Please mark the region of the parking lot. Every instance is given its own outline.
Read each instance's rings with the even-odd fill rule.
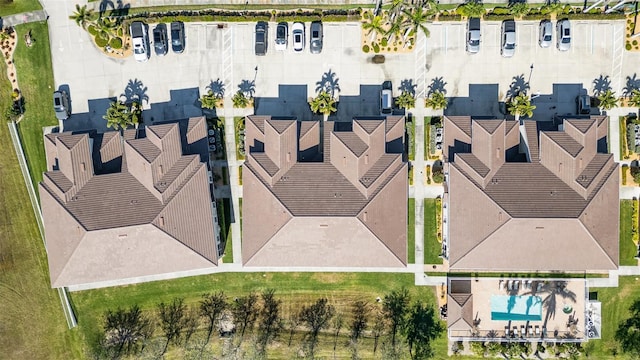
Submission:
[[[323,53],[315,55],[309,53],[309,23],[306,24],[306,48],[302,54],[292,52],[290,36],[287,51],[277,52],[274,46],[276,23],[269,23],[268,51],[266,56],[254,56],[254,23],[186,23],[186,51],[182,54],[170,53],[163,57],[153,55],[146,63],[137,63],[133,58],[117,59],[107,57],[91,43],[89,35],[67,18],[74,5],[67,1],[53,11],[49,20],[55,81],[57,86],[68,85],[72,101],[73,118],[86,125],[103,123],[102,117],[110,99],[123,93],[127,84],[134,80],[145,97],[145,121],[152,117],[156,120],[192,116],[199,113],[198,97],[212,81],[219,79],[226,84],[226,94],[233,94],[242,80],[254,84],[254,96],[262,100],[258,103],[259,112],[279,111],[280,115],[308,114],[307,98],[315,94],[316,86],[323,76],[332,73],[340,96],[340,110],[367,115],[377,114],[377,93],[383,80],[392,80],[396,97],[401,80],[413,80],[419,92],[426,90],[432,79],[441,77],[448,97],[469,97],[470,84],[487,84],[496,88],[497,98],[503,100],[515,76],[529,83],[531,94],[551,94],[554,84],[582,84],[591,93],[592,81],[601,75],[610,76],[615,91],[625,76],[634,74],[639,55],[622,51],[614,42],[623,42],[624,21],[595,22],[572,21],[573,36],[571,50],[563,54],[553,47],[541,50],[537,43],[537,21],[517,21],[517,49],[513,58],[502,58],[499,52],[500,22],[482,22],[482,42],[479,54],[469,56],[465,51],[465,22],[430,23],[431,36],[420,40],[411,54],[386,54],[385,64],[372,64],[373,53],[364,54],[361,49],[361,32],[359,23],[325,23]]]

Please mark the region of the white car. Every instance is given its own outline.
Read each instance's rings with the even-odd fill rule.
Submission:
[[[301,52],[304,50],[305,40],[305,25],[300,22],[295,22],[292,27],[293,48],[295,52]]]
[[[145,24],[139,21],[133,21],[130,26],[130,33],[132,40],[134,55],[135,60],[139,62],[146,62],[150,56],[147,46],[148,43],[147,32]]]

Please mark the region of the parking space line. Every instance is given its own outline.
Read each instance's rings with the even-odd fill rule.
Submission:
[[[222,75],[224,84],[226,89],[230,89],[233,85],[232,86],[233,80],[233,26],[226,26],[222,31],[222,38],[223,36],[222,45],[223,49],[222,54]]]

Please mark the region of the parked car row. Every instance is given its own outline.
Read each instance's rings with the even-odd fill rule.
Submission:
[[[255,54],[259,56],[265,56],[268,50],[268,23],[261,21],[256,24],[255,31],[255,42],[254,44]],[[315,21],[310,24],[309,33],[309,45],[310,53],[315,54],[321,53],[323,46],[323,24],[319,21]],[[303,52],[306,44],[306,28],[304,23],[300,22],[295,22],[291,29],[292,45],[294,52]],[[289,24],[286,22],[279,22],[276,28],[275,51],[284,51],[288,48],[289,38]]]
[[[511,57],[515,54],[516,42],[516,24],[514,20],[504,20],[501,25],[500,48],[500,52],[503,57]],[[481,27],[479,18],[470,17],[467,22],[466,29],[466,51],[472,54],[478,53],[480,49],[481,37]],[[561,51],[566,51],[570,49],[571,41],[571,26],[568,19],[557,20],[556,27],[556,48]],[[551,21],[545,19],[540,22],[539,29],[538,43],[541,48],[547,48],[551,46],[553,35],[553,27]]]
[[[132,40],[135,61],[144,62],[148,60],[151,54],[150,49],[150,45],[148,33],[148,25],[140,21],[133,21],[130,26],[130,33]],[[163,23],[159,23],[153,30],[153,44],[155,52],[157,56],[163,56],[167,54],[169,47],[169,39],[167,25]],[[171,23],[169,29],[171,37],[171,48],[174,53],[180,53],[184,52],[185,46],[185,31],[183,22],[176,21]]]

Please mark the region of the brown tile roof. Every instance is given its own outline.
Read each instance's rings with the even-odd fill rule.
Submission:
[[[448,232],[450,267],[453,271],[575,271],[594,270],[601,271],[618,268],[618,227],[619,215],[617,166],[613,161],[612,155],[595,153],[596,142],[583,144],[587,148],[584,154],[592,154],[582,172],[575,178],[571,176],[561,178],[548,168],[548,164],[535,161],[537,156],[537,126],[534,122],[524,121],[532,156],[532,163],[506,162],[482,186],[471,175],[464,172],[466,168],[455,163],[460,159],[470,164],[471,168],[480,168],[483,164],[468,153],[457,153],[454,161],[449,163],[448,194]],[[564,150],[574,157],[582,152],[584,147],[563,131],[544,131],[539,136],[547,136]],[[589,129],[584,121],[577,124],[584,131]],[[552,152],[546,150],[545,157],[554,156]]]
[[[384,120],[362,120],[354,119],[353,123],[356,123],[363,128],[363,130],[369,134],[371,134],[382,124],[384,124]]]
[[[583,146],[572,138],[571,136],[564,132],[556,131],[545,131],[544,134],[546,135],[563,149],[572,156],[575,157],[583,150]]]
[[[83,157],[72,157],[67,169],[45,172],[46,181],[39,185],[52,284],[56,287],[113,280],[214,266],[217,260],[216,234],[206,165],[201,163],[199,155],[185,155],[174,159],[166,158],[168,170],[156,184],[144,184],[150,180],[136,177],[142,172],[132,172],[124,166],[120,172],[97,174],[88,177],[82,174],[76,176],[75,172],[84,170],[74,162],[85,161]],[[147,154],[149,163],[162,154],[149,154],[150,149],[161,150],[144,138],[134,140],[135,132],[124,132],[136,150]],[[81,151],[90,152],[88,141],[78,141],[87,138],[87,133],[81,136],[60,134],[53,138],[66,146],[78,146]],[[114,132],[106,135],[96,134],[98,145],[94,151],[103,153],[105,148],[123,144],[118,133]],[[147,127],[147,132],[164,136],[179,124],[173,124]],[[156,265],[149,265],[147,260],[131,263],[123,260],[131,257],[121,251],[127,251],[139,258],[149,259]],[[168,138],[167,148],[180,149],[180,136]],[[191,141],[196,142],[207,138],[206,127],[201,127],[199,136],[194,136]],[[79,179],[75,184],[63,175],[65,171],[73,174]],[[180,246],[174,246],[159,238],[159,232]],[[76,230],[81,232],[78,238],[72,243],[67,240]],[[139,161],[129,165],[134,167],[145,165]],[[61,187],[62,191],[53,191],[51,185]],[[192,118],[189,123],[201,121],[201,118]],[[143,247],[143,243],[156,244],[151,247]],[[126,156],[120,147],[121,157]],[[165,251],[176,252],[169,255]],[[152,192],[157,191],[162,197]]]
[[[461,130],[468,136],[472,136],[471,129],[471,117],[469,116],[449,116],[447,117],[451,122],[453,124]]]
[[[139,138],[126,141],[141,155],[144,157],[147,162],[152,162],[161,154],[161,150],[147,138]]]
[[[261,153],[255,152],[257,153],[252,153],[251,155],[256,161],[270,176],[274,176],[277,172],[279,169],[277,165],[272,161],[266,153]]]
[[[517,126],[518,122],[516,121],[506,121],[505,124],[505,133],[509,133],[513,127]]]
[[[574,126],[577,129],[584,134],[589,130],[589,128],[596,123],[590,119],[586,120],[582,119],[566,119],[565,122],[570,124]]]
[[[588,188],[596,177],[603,169],[607,165],[611,165],[610,159],[614,156],[611,154],[596,154],[595,156],[582,172],[575,180],[584,188]]]
[[[485,130],[490,134],[493,134],[504,121],[505,120],[476,120],[477,123]]]
[[[384,154],[386,142],[373,140],[368,144],[351,131],[336,131],[333,122],[322,122],[325,131],[324,142],[317,152],[325,154],[322,162],[296,162],[286,171],[273,164],[272,171],[263,172],[265,153],[253,151],[244,163],[243,182],[243,263],[248,266],[405,266],[407,254],[406,243],[407,192],[406,163],[401,162],[401,154]],[[359,156],[369,151],[375,162],[368,164],[362,159],[360,164],[350,169],[340,171],[331,161],[330,138],[333,134],[349,150]],[[268,117],[248,116],[246,120],[256,125],[247,128],[247,138],[264,139],[264,121],[270,121]],[[298,122],[298,135],[320,130],[319,126],[313,125],[308,121]],[[358,119],[359,124],[367,131],[379,128],[381,121]],[[376,184],[369,192],[361,181],[364,176],[377,180]],[[271,186],[271,179],[262,177],[279,172],[283,173]],[[396,126],[382,128],[396,133]],[[387,219],[400,219],[389,226]],[[369,149],[375,145],[382,149]]]
[[[344,132],[334,132],[335,136],[355,155],[358,157],[361,155],[367,150],[368,146],[359,136],[352,132]]]
[[[301,121],[300,124],[300,137],[304,136],[304,135],[316,126],[318,125],[318,122],[314,121]]]
[[[385,130],[388,134],[394,126],[399,122],[404,122],[404,117],[402,116],[387,116],[385,122]]]
[[[461,153],[457,155],[457,159],[460,159],[466,163],[482,177],[484,178],[491,170],[474,155],[470,153]]]
[[[266,122],[270,125],[280,134],[285,133],[283,132],[291,126],[296,124],[297,122],[294,120],[276,120],[270,119]]]

